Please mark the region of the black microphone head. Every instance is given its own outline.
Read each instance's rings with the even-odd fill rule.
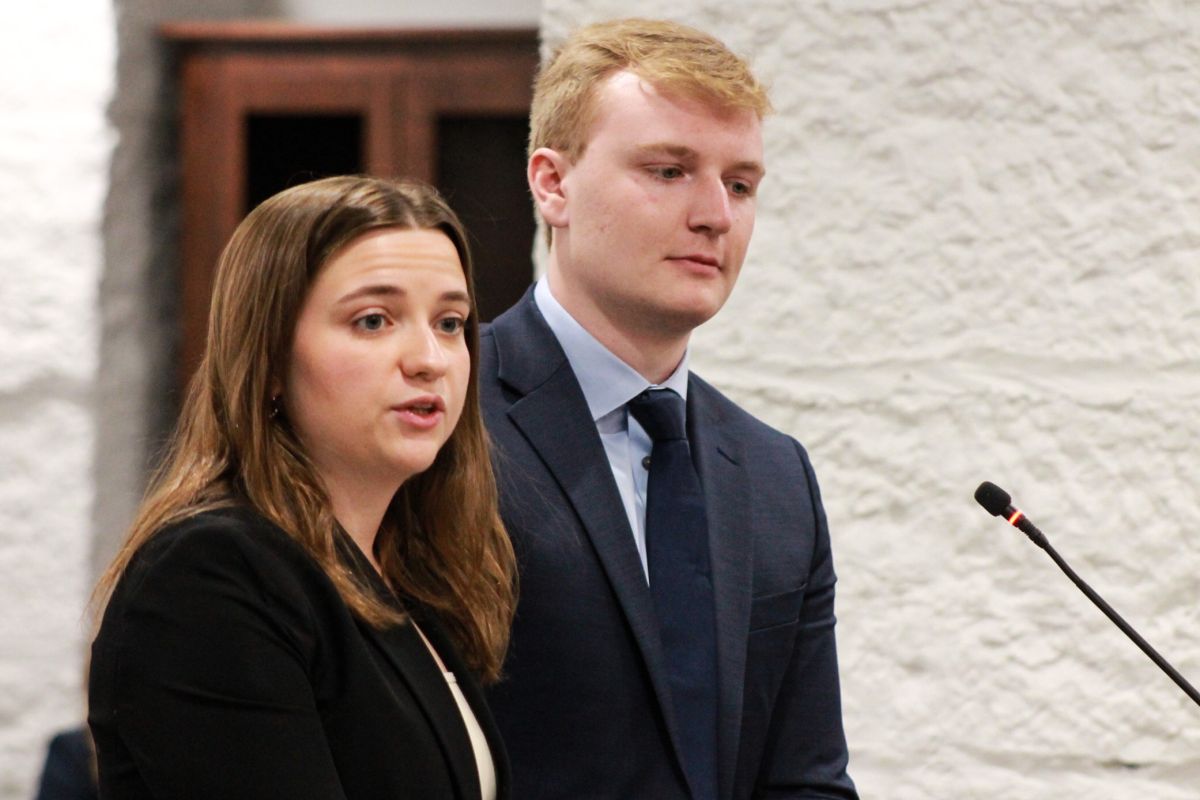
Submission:
[[[1011,496],[1001,488],[991,482],[983,481],[976,490],[974,496],[977,502],[992,515],[1003,516],[1011,503]]]

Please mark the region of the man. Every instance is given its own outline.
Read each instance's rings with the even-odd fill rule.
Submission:
[[[583,28],[543,67],[534,92],[528,177],[535,204],[551,235],[547,275],[518,304],[496,320],[483,337],[480,370],[485,415],[495,446],[502,510],[519,559],[521,592],[506,674],[489,696],[512,759],[515,798],[603,799],[855,798],[842,726],[834,633],[834,580],[828,531],[811,467],[802,446],[751,417],[687,369],[689,334],[721,309],[737,278],[753,229],[756,191],[764,173],[761,121],[770,104],[745,63],[710,36],[674,23],[624,19]]]

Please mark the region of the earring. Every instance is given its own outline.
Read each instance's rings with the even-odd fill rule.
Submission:
[[[270,406],[269,419],[273,420],[278,418],[282,414],[281,395],[277,394],[271,397]]]

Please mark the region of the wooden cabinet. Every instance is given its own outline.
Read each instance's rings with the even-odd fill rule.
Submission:
[[[516,300],[530,281],[534,221],[524,175],[528,112],[537,60],[537,33],[533,30],[404,30],[312,28],[276,23],[178,23],[165,24],[161,32],[173,50],[179,79],[181,183],[181,307],[180,380],[188,380],[202,352],[213,273],[219,252],[242,217],[258,202],[286,186],[324,175],[358,172],[418,178],[437,185],[463,219],[472,237],[481,317],[488,320]]]

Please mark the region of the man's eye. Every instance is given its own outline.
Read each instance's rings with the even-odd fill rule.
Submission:
[[[465,320],[458,317],[447,317],[438,320],[437,325],[441,332],[449,334],[455,334],[462,331],[465,325]]]
[[[380,330],[385,326],[386,322],[384,315],[376,313],[365,315],[355,320],[355,326],[361,330],[368,331],[376,331]]]
[[[734,195],[751,196],[754,194],[754,189],[753,185],[745,181],[732,181],[730,184],[730,190]]]
[[[653,170],[657,176],[664,179],[675,179],[683,176],[683,170],[677,166],[664,166],[662,167],[657,167]]]

